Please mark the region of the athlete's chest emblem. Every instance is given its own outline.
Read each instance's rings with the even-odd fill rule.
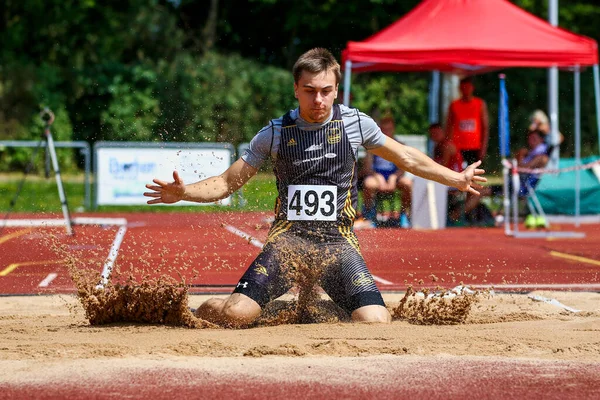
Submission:
[[[341,130],[338,128],[330,128],[327,133],[327,142],[330,144],[335,144],[340,142],[341,140],[342,135],[341,134]]]

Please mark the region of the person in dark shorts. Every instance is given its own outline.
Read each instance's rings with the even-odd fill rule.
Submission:
[[[392,161],[400,168],[420,176],[476,194],[481,182],[486,182],[478,162],[459,172],[444,168],[416,149],[407,147],[384,135],[372,119],[359,111],[342,105],[334,105],[341,77],[340,66],[330,52],[316,47],[300,56],[293,67],[294,89],[299,107],[272,121],[253,138],[247,151],[221,175],[186,185],[174,170],[172,183],[154,179],[144,195],[152,198],[147,204],[172,203],[182,200],[201,202],[212,202],[225,198],[243,186],[258,170],[264,161],[270,158],[273,162],[278,192],[275,208],[275,217],[264,248],[241,278],[232,294],[226,299],[210,298],[197,309],[196,316],[226,326],[241,327],[250,325],[259,317],[264,306],[284,293],[295,283],[286,272],[295,265],[286,262],[286,253],[302,258],[305,252],[319,251],[327,259],[318,282],[336,303],[350,314],[353,321],[390,322],[391,317],[364,261],[353,228],[357,204],[357,149],[361,145],[374,154]]]

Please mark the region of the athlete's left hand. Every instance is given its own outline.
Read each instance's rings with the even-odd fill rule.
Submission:
[[[480,176],[486,172],[482,169],[476,168],[481,165],[482,161],[480,160],[470,165],[462,172],[464,179],[463,185],[460,187],[458,187],[459,190],[468,192],[477,195],[481,195],[477,189],[482,189],[482,186],[477,182],[487,182],[487,178]]]

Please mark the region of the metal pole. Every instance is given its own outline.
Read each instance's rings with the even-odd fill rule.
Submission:
[[[518,219],[519,203],[520,179],[517,167],[517,163],[516,159],[512,159],[512,191],[513,212],[514,228],[513,233],[515,237],[518,235]]]
[[[429,124],[437,123],[441,123],[440,112],[440,71],[432,71],[432,78],[429,93]],[[427,154],[432,156],[434,147],[434,143],[429,136],[427,138]]]
[[[510,222],[511,218],[510,217],[510,198],[509,187],[510,183],[509,178],[509,169],[503,162],[503,183],[504,181],[503,189],[503,197],[504,215],[504,219],[505,235],[511,235]]]
[[[68,236],[73,234],[71,217],[69,211],[66,197],[62,183],[59,166],[53,139],[50,129],[50,127],[54,120],[54,114],[48,109],[44,109],[41,114],[41,117],[46,124],[44,132],[47,142],[47,147],[49,151],[52,164],[55,174],[58,191],[66,227]]]
[[[85,173],[84,177],[85,193],[84,203],[87,210],[91,210],[92,206],[91,199],[91,186],[90,182],[91,168],[90,151],[89,144],[86,143],[87,147],[83,148],[81,151],[84,156],[84,169]]]
[[[576,167],[581,166],[581,133],[580,90],[580,67],[576,65],[574,75],[574,85],[575,119],[574,123],[575,133],[575,163]],[[578,227],[580,226],[580,171],[577,167],[575,171],[575,226]]]
[[[559,83],[558,76],[558,71],[557,67],[551,67],[548,71],[548,97],[550,124],[550,141],[553,148],[548,166],[550,168],[558,168],[558,162],[560,151],[559,144],[558,122],[559,124],[558,111],[559,107],[558,102],[558,87]],[[558,25],[558,0],[549,0],[549,15],[548,19],[551,25],[556,26]]]
[[[440,123],[439,108],[440,82],[440,71],[432,71],[432,79],[430,87],[429,96],[429,123]]]
[[[66,225],[67,234],[72,235],[73,233],[71,224],[71,220],[66,197],[62,182],[60,171],[55,150],[51,133],[48,129],[46,134],[52,163],[55,174],[61,205]]]
[[[343,101],[344,105],[349,106],[350,106],[350,95],[351,77],[352,63],[350,60],[346,60],[345,64],[344,81],[344,86]]]
[[[598,139],[599,150],[600,152],[600,76],[598,64],[593,66],[594,80],[595,103],[596,107],[596,115]]]

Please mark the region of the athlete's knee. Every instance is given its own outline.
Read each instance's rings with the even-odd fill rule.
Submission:
[[[380,187],[379,183],[376,178],[372,176],[368,176],[368,177],[364,179],[363,185],[364,189],[369,190],[376,190]]]
[[[351,316],[353,321],[356,322],[384,323],[390,323],[392,319],[390,314],[386,307],[379,305],[367,305],[359,308],[352,312]]]
[[[254,322],[259,317],[261,312],[261,308],[259,304],[248,296],[239,293],[235,293],[226,300],[222,307],[222,316],[225,323],[234,327],[242,327],[247,326]]]
[[[210,298],[200,305],[196,310],[195,315],[200,318],[213,322],[218,322],[220,318],[225,300],[220,298]]]

